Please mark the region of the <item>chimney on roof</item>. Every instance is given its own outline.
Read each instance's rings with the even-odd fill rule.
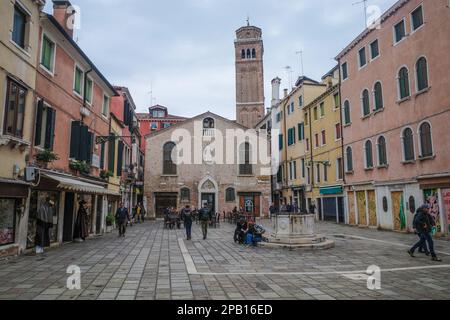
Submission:
[[[284,89],[284,97],[285,99],[288,95],[288,89],[286,89],[288,88]]]
[[[271,85],[272,83],[272,101],[271,106],[273,107],[277,105],[280,101],[280,89],[281,79],[277,77],[276,78],[272,80]]]
[[[65,0],[53,0],[53,16],[59,23],[71,38],[73,38],[75,25],[75,13],[76,13],[75,9],[69,1]]]

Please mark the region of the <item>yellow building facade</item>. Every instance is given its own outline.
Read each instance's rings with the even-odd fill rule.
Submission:
[[[288,95],[285,90],[285,96],[278,106],[276,120],[280,122],[281,133],[279,137],[279,146],[281,163],[277,177],[277,184],[280,204],[283,210],[283,205],[291,205],[294,211],[300,211],[305,212],[306,208],[306,191],[307,181],[306,162],[307,160],[305,156],[307,148],[306,126],[305,115],[303,108],[326,90],[326,85],[320,83],[305,76],[299,78],[294,89]]]
[[[0,240],[0,255],[19,252],[26,247],[26,238],[29,207],[29,188],[30,184],[26,182],[26,169],[33,137],[33,124],[35,112],[35,93],[36,69],[39,53],[38,43],[39,27],[39,16],[45,4],[43,0],[10,0],[8,1],[0,1],[0,19],[1,23],[0,34],[0,155],[1,159],[0,174]]]
[[[305,132],[306,140],[309,145],[305,153],[307,170],[306,178],[307,182],[306,195],[308,212],[316,214],[318,219],[344,223],[343,171],[341,111],[341,103],[339,93],[339,71],[337,67],[327,73],[322,79],[322,84],[326,86],[326,91],[315,98],[312,102],[305,106],[303,112],[306,120]]]

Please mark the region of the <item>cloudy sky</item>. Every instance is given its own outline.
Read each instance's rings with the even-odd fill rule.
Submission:
[[[71,0],[72,4],[81,7],[81,29],[76,31],[77,42],[113,85],[128,86],[140,112],[145,112],[151,102],[150,88],[152,83],[154,103],[167,106],[171,114],[193,116],[208,110],[229,118],[235,119],[235,83],[234,48],[235,30],[244,25],[249,15],[251,24],[262,28],[265,51],[264,61],[266,106],[270,105],[271,94],[270,81],[277,76],[283,79],[283,87],[289,87],[289,78],[285,67],[290,66],[293,71],[292,79],[300,74],[300,59],[296,52],[302,50],[305,74],[317,80],[335,65],[334,56],[364,29],[364,10],[362,4],[353,5],[357,0],[117,0]],[[368,5],[377,5],[384,11],[394,4],[397,0],[369,0]],[[46,11],[50,13],[52,9],[51,1],[47,1]]]

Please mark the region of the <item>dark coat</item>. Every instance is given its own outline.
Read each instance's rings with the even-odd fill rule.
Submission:
[[[78,211],[77,218],[75,223],[74,234],[74,239],[83,239],[83,240],[89,236],[89,233],[87,225],[88,221],[88,214],[86,210],[83,206],[81,206]]]
[[[122,208],[118,208],[116,212],[116,217],[115,215],[116,220],[120,223],[125,223],[130,218],[129,216],[128,209],[124,207]]]
[[[184,222],[186,224],[192,224],[192,218],[193,214],[191,210],[192,209],[186,209],[186,208],[181,211],[181,218]]]
[[[417,212],[415,217],[414,218],[414,228],[420,233],[428,233],[432,231],[432,228],[434,224],[433,218],[428,214],[421,210]]]
[[[201,208],[199,212],[199,218],[201,221],[205,221],[212,220],[212,217],[211,210],[210,210],[207,208]]]

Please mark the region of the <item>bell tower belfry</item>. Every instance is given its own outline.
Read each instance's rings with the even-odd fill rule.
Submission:
[[[247,26],[239,28],[236,32],[235,48],[236,70],[236,119],[238,123],[247,127],[252,128],[265,116],[264,77],[263,60],[264,50],[262,36],[262,31],[260,28],[253,26],[248,21]]]

